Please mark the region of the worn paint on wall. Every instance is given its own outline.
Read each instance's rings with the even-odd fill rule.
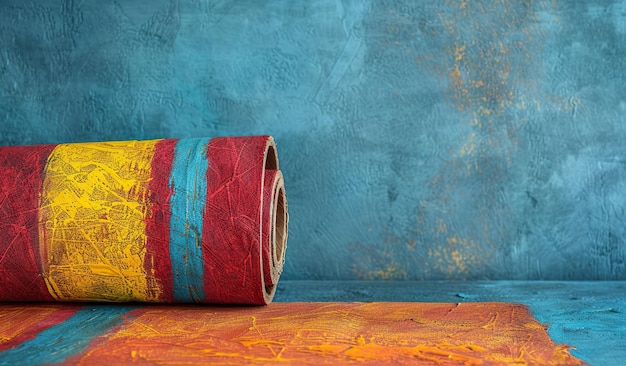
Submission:
[[[284,279],[626,279],[626,147],[626,72],[626,2],[614,0],[565,3],[549,0],[528,2],[454,1],[426,2],[337,0],[280,2],[163,0],[104,3],[48,0],[31,3],[9,0],[0,4],[0,144],[251,134],[274,134],[280,146],[290,204],[290,248]]]
[[[143,362],[156,364],[216,362],[222,364],[258,363],[321,364],[353,363],[366,364],[412,364],[416,361],[465,365],[489,363],[552,364],[581,364],[578,360],[570,355],[567,346],[554,344],[549,338],[543,325],[535,321],[524,305],[500,303],[449,304],[429,303],[277,303],[261,308],[150,306],[134,309],[111,306],[87,306],[62,322],[48,327],[34,338],[0,353],[0,361],[11,363],[26,358],[32,364],[63,362],[75,364],[97,364]],[[35,306],[28,314],[22,310],[26,305],[0,305],[0,318],[4,318],[4,324],[42,313],[48,314],[60,305]],[[0,328],[0,346],[15,335]]]

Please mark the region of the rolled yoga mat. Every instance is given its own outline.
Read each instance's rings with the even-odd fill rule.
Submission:
[[[287,201],[275,143],[271,136],[252,136],[191,139],[85,143],[29,146],[0,147],[0,301],[114,301],[222,303],[229,304],[266,304],[271,303],[284,262],[288,228]]]

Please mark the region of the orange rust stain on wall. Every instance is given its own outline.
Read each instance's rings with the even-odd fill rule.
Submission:
[[[415,238],[408,240],[391,232],[387,232],[384,241],[379,245],[382,250],[374,255],[369,255],[356,262],[352,265],[352,272],[358,278],[364,280],[406,280],[409,268],[406,263],[402,261],[402,253],[406,250],[415,250],[418,244]],[[365,245],[355,245],[354,250],[365,252],[369,250]]]
[[[398,262],[391,261],[379,269],[368,271],[359,275],[359,277],[365,280],[397,280],[406,278],[407,273]],[[355,271],[359,274],[358,270]]]
[[[457,2],[445,0],[447,12],[437,12],[439,26],[446,31],[438,35],[446,42],[444,59],[417,57],[420,68],[443,69],[439,74],[448,86],[445,92],[450,102],[468,122],[467,130],[449,150],[450,158],[430,181],[434,194],[426,199],[431,205],[421,209],[416,221],[416,227],[431,231],[431,236],[425,239],[433,243],[424,262],[424,273],[437,272],[449,279],[472,278],[472,270],[479,266],[488,265],[490,254],[502,239],[493,231],[480,231],[480,222],[490,220],[485,213],[497,211],[502,216],[508,214],[509,207],[499,206],[495,200],[475,198],[454,185],[459,183],[467,187],[476,182],[496,187],[508,169],[517,163],[519,144],[519,133],[527,123],[527,119],[510,117],[528,109],[541,109],[540,100],[545,99],[534,78],[541,61],[532,56],[542,50],[544,39],[538,18],[543,10],[552,6],[547,0],[529,3],[508,2]],[[476,223],[477,230],[471,233],[456,233],[452,215],[441,215],[432,208],[447,213],[453,209],[448,203],[458,201],[458,197],[465,197],[462,202],[476,209],[476,216],[468,219]],[[574,98],[563,100],[547,98],[556,108],[576,114],[584,108],[583,103]],[[451,244],[450,240],[454,235],[467,237]],[[494,14],[490,21],[485,21],[484,14]]]
[[[502,363],[523,364],[582,364],[568,353],[568,346],[556,346],[549,337],[544,326],[537,322],[523,305],[499,303],[474,303],[452,304],[422,303],[275,303],[263,308],[195,307],[145,307],[136,311],[117,329],[95,341],[89,349],[71,361],[82,365],[138,362],[156,364],[215,362],[221,364],[251,363],[256,364],[312,364],[316,365],[361,363],[366,364],[426,364],[471,365]]]
[[[475,268],[479,267],[488,261],[490,257],[490,253],[486,251],[472,238],[463,237],[448,228],[448,226],[443,218],[436,218],[437,231],[433,230],[432,234],[439,244],[433,247],[428,249],[427,254],[429,261],[429,266],[434,270],[441,272],[449,279],[463,279]],[[487,231],[487,226],[484,231]]]

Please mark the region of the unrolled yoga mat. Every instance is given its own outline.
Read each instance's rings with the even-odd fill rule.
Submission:
[[[36,305],[10,304],[0,305],[0,364],[45,364],[65,363],[82,365],[139,364],[256,364],[331,365],[357,363],[376,365],[387,364],[475,365],[488,364],[545,365],[577,365],[582,363],[570,354],[567,346],[554,344],[547,334],[545,326],[535,320],[524,305],[504,303],[274,303],[266,307],[216,307],[147,305],[139,307],[115,305],[90,305],[86,306],[50,304]]]
[[[266,304],[271,302],[283,266],[287,235],[287,202],[274,139],[268,136],[110,142],[9,147],[0,147],[0,301],[116,301],[225,303],[232,304]]]

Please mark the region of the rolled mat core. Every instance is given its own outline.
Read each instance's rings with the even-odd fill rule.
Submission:
[[[272,301],[284,263],[288,229],[287,201],[275,143],[271,136],[248,136],[187,139],[173,139],[4,147],[0,147],[0,301],[106,301],[183,302],[240,304],[267,304]]]

